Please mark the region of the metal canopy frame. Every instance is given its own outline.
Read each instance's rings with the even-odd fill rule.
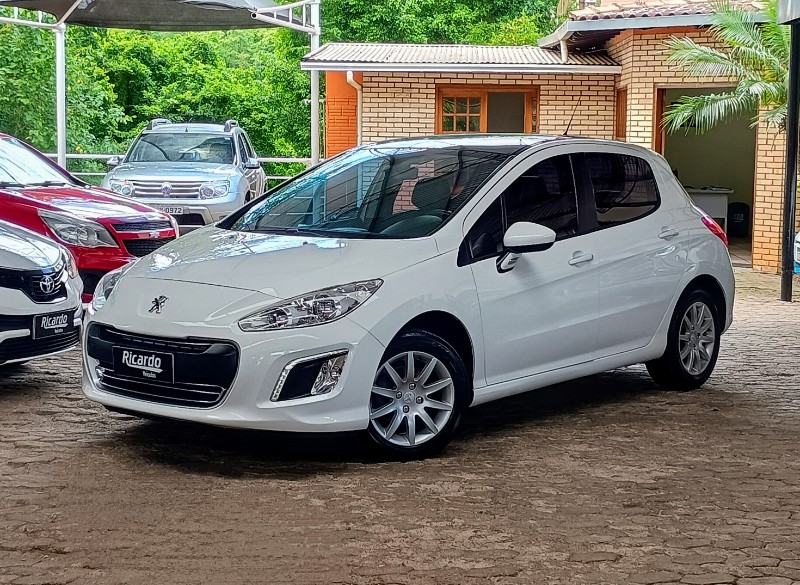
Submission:
[[[50,30],[55,34],[56,95],[56,130],[57,162],[61,167],[66,168],[67,141],[66,124],[66,52],[65,47],[66,21],[84,0],[74,0],[67,12],[54,23],[45,22],[43,12],[38,11],[36,20],[22,18],[19,8],[13,8],[13,17],[0,17],[0,23],[17,25]],[[311,50],[319,48],[321,33],[320,0],[303,0],[289,4],[251,11],[252,18],[259,21],[309,34]],[[319,109],[320,99],[318,71],[311,71],[311,122],[311,165],[320,161],[320,122]]]

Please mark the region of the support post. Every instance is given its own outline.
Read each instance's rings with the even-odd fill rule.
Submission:
[[[792,302],[793,257],[793,250],[798,164],[798,143],[800,136],[800,24],[790,24],[791,32],[786,127],[787,136],[782,227],[781,282],[781,300]]]
[[[314,70],[310,72],[311,84],[310,106],[311,128],[310,135],[311,141],[310,150],[311,165],[318,164],[320,158],[320,82],[319,71]],[[321,32],[320,0],[312,0],[310,7],[310,14],[311,24],[313,31],[310,35],[310,50],[313,51],[319,48]]]
[[[57,162],[62,168],[66,168],[67,133],[66,124],[66,62],[65,45],[66,25],[60,24],[53,29],[55,34],[56,87],[56,139]]]

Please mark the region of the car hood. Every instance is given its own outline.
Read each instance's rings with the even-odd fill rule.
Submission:
[[[150,220],[157,220],[166,219],[165,215],[150,207],[111,193],[102,189],[90,187],[68,186],[70,187],[33,187],[21,189],[8,190],[7,193],[23,202],[46,210],[67,212],[86,219],[114,219],[131,220],[135,219]]]
[[[61,248],[49,240],[30,231],[0,220],[0,267],[21,270],[33,270],[51,267],[59,261],[61,253]]]
[[[251,233],[230,231],[208,226],[170,242],[152,254],[136,263],[125,277],[201,283],[259,292],[272,297],[286,299],[331,286],[379,278],[437,255],[439,250],[433,237],[409,240],[358,239]]]
[[[162,180],[166,181],[191,180],[209,180],[224,179],[233,173],[234,168],[233,164],[199,163],[179,163],[157,162],[155,163],[123,163],[118,166],[106,176],[105,181],[112,179],[121,180],[147,180],[151,181]]]

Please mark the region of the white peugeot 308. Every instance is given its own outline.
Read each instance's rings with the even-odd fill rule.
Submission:
[[[287,182],[218,223],[176,240],[136,263],[106,276],[98,287],[86,321],[84,393],[111,409],[225,426],[292,431],[366,431],[380,446],[402,458],[424,457],[444,447],[468,406],[614,368],[644,361],[655,382],[670,389],[701,387],[713,371],[722,335],[733,319],[734,281],[724,232],[690,201],[663,158],[643,148],[611,141],[543,136],[450,136],[396,141],[352,149]]]

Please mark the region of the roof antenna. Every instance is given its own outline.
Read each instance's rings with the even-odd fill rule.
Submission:
[[[576,112],[578,108],[580,105],[580,96],[578,100],[576,103],[568,123],[566,128],[562,136],[567,136]]]

